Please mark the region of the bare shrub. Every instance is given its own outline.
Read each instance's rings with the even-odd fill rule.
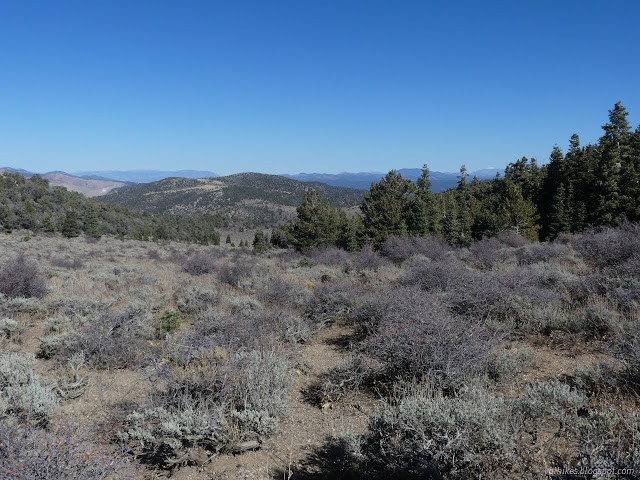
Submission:
[[[482,269],[490,269],[496,264],[504,262],[509,257],[510,253],[505,248],[504,244],[494,237],[489,237],[473,243],[469,249],[469,250],[473,255],[477,266]]]
[[[262,302],[268,304],[293,307],[303,305],[308,299],[308,291],[303,287],[296,280],[285,277],[281,275],[269,275],[261,278],[261,283],[256,290],[257,298]]]
[[[29,423],[0,422],[0,477],[5,478],[19,478],[23,480],[57,479],[61,480],[84,479],[126,479],[133,478],[135,474],[127,463],[124,456],[113,450],[107,445],[92,440],[93,434],[87,428],[67,423],[54,426],[48,430],[38,428]]]
[[[4,264],[0,269],[0,293],[10,298],[15,298],[19,297],[28,298],[30,297],[41,298],[45,296],[47,292],[46,282],[35,263],[26,259],[24,255],[20,255]]]
[[[401,264],[412,256],[416,255],[420,255],[434,260],[443,258],[447,253],[451,251],[450,247],[435,237],[431,236],[413,237],[405,237],[391,236],[385,241],[380,250],[381,255],[387,258],[397,264]]]
[[[614,354],[624,366],[623,380],[628,388],[635,390],[640,390],[640,334],[636,331],[630,334],[618,337],[614,343]]]
[[[511,230],[499,234],[497,238],[500,242],[509,247],[516,248],[522,247],[531,243],[530,240],[522,236]]]
[[[82,268],[84,265],[80,258],[73,258],[73,259],[66,257],[53,257],[50,261],[53,266],[66,269],[75,270]]]
[[[567,257],[572,251],[568,246],[557,242],[551,243],[534,243],[520,248],[515,252],[519,263],[522,265],[528,265],[540,262],[547,262],[553,259]]]
[[[216,290],[198,286],[194,286],[185,291],[179,292],[177,295],[176,304],[179,312],[188,315],[198,315],[219,304],[220,300],[220,293]]]
[[[156,261],[160,261],[162,258],[162,257],[160,253],[157,249],[150,249],[147,251],[147,255],[149,259]]]
[[[473,273],[459,261],[452,259],[446,259],[431,261],[422,259],[413,262],[407,268],[405,272],[400,279],[400,284],[408,286],[417,286],[428,292],[438,291],[445,292],[452,286],[459,283],[465,283],[472,277]]]
[[[371,270],[376,271],[390,262],[381,256],[376,252],[373,249],[370,245],[365,245],[358,253],[353,256],[352,266],[358,273],[367,270]]]
[[[330,266],[339,265],[337,266],[344,265],[353,257],[350,253],[345,250],[339,248],[323,246],[324,247],[314,247],[308,252],[308,257],[313,263]]]
[[[187,273],[196,276],[214,273],[217,268],[215,259],[205,253],[199,252],[193,255],[183,258],[180,263],[183,270]]]
[[[406,378],[427,376],[443,387],[457,387],[470,378],[484,371],[492,348],[503,338],[498,333],[486,326],[481,325],[471,320],[451,315],[446,307],[434,295],[426,295],[418,290],[403,289],[403,302],[396,311],[380,320],[378,332],[367,340],[367,348],[370,353],[385,363],[390,374],[394,377]]]
[[[312,321],[320,326],[330,323],[348,316],[353,310],[360,288],[348,282],[327,282],[321,284],[314,289],[312,298],[311,298],[307,307],[307,314]]]
[[[321,375],[316,383],[307,390],[306,395],[311,402],[318,406],[324,406],[341,400],[346,397],[356,394],[364,384],[367,377],[371,372],[365,363],[362,356],[358,354],[353,354],[341,360],[325,374]]]
[[[88,365],[98,368],[124,368],[136,365],[144,351],[145,344],[139,336],[140,331],[144,325],[137,317],[124,313],[117,314],[107,313],[98,318],[84,328],[73,337],[74,349],[83,351],[87,358]]]
[[[237,287],[241,281],[250,276],[256,264],[255,260],[247,258],[241,257],[234,261],[230,261],[223,264],[217,270],[219,279],[221,283],[225,283],[232,286]]]
[[[613,229],[607,229],[600,231],[589,231],[584,233],[575,240],[574,247],[581,253],[585,260],[599,267],[610,266],[617,266],[622,265],[636,254],[640,249],[640,230],[637,225],[625,221],[619,228]]]

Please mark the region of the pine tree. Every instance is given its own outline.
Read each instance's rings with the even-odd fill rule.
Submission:
[[[405,179],[393,169],[378,183],[372,183],[370,191],[366,193],[361,208],[363,215],[363,223],[367,237],[378,247],[391,235],[398,234],[402,228],[407,229],[407,223],[411,222],[411,213],[415,195],[416,185],[409,180]],[[405,226],[401,227],[403,221]]]
[[[226,237],[225,243],[227,244],[231,244],[232,241],[231,240],[230,234],[229,233]]]
[[[541,229],[539,234],[543,238],[555,238],[561,232],[557,230],[562,224],[567,231],[568,229],[564,216],[566,213],[565,207],[566,197],[566,191],[564,187],[565,180],[565,158],[560,148],[555,145],[550,156],[550,163],[544,167],[546,171],[544,176],[540,198]],[[557,204],[558,191],[562,188],[562,198],[563,206]],[[557,215],[561,215],[564,218],[558,218]],[[553,224],[553,232],[551,226]]]
[[[522,187],[519,185],[508,183],[506,195],[503,201],[502,210],[505,228],[510,229],[523,236],[532,240],[538,240],[538,231],[540,227],[537,223],[540,217],[535,206],[531,200],[525,199],[522,193]]]
[[[297,207],[297,216],[291,228],[290,233],[294,246],[300,251],[307,251],[314,245],[331,245],[336,246],[342,225],[341,223],[346,217],[341,216],[336,209],[332,208],[328,202],[322,198],[321,194],[313,189],[305,193],[303,203]]]
[[[64,236],[70,238],[77,237],[80,233],[80,229],[78,223],[76,212],[72,210],[68,210],[66,213],[61,232]]]
[[[463,245],[469,245],[471,242],[471,214],[469,206],[469,191],[467,181],[468,173],[465,165],[462,165],[460,169],[460,179],[457,184],[456,192],[457,210],[458,238],[458,242]]]
[[[255,253],[260,254],[264,253],[268,250],[268,246],[264,232],[261,230],[257,230],[254,237],[253,244],[253,249]]]
[[[102,237],[102,231],[100,227],[96,213],[94,208],[90,206],[88,209],[83,226],[83,230],[86,235],[91,238],[98,239]]]
[[[448,195],[444,201],[444,205],[442,219],[442,233],[444,238],[451,246],[459,243],[460,238],[457,207],[455,202],[451,195]]]
[[[434,234],[438,233],[439,229],[439,219],[436,196],[431,190],[432,184],[430,180],[430,172],[427,164],[423,164],[421,176],[416,180],[416,196],[412,208],[412,221],[409,222],[409,227],[410,233],[418,235],[424,235],[429,233]]]
[[[563,184],[560,184],[553,198],[548,230],[549,232],[549,238],[552,240],[556,238],[560,233],[569,231],[570,226],[570,222],[567,214],[565,189]]]
[[[623,212],[623,202],[621,202],[621,174],[627,167],[631,159],[631,130],[627,118],[628,112],[618,101],[613,110],[609,110],[609,123],[602,127],[605,133],[601,138],[599,144],[601,154],[598,166],[598,175],[600,179],[597,192],[598,196],[597,223],[601,225],[615,225]]]

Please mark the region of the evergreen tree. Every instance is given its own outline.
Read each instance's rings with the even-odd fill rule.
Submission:
[[[76,212],[72,210],[67,210],[64,221],[62,227],[61,233],[66,237],[70,238],[77,237],[80,233],[80,229],[78,223]]]
[[[409,229],[411,233],[416,235],[437,234],[439,230],[439,219],[436,196],[431,190],[432,184],[430,180],[430,172],[428,167],[425,163],[422,168],[421,176],[416,180],[416,196],[412,208],[412,217],[409,223]]]
[[[531,200],[525,199],[522,193],[522,187],[517,184],[507,183],[507,192],[502,205],[502,210],[504,222],[504,228],[510,229],[523,236],[532,240],[538,240],[538,231],[540,227],[537,223],[540,217],[535,206]]]
[[[230,234],[229,233],[226,237],[225,243],[227,244],[231,244],[232,241],[231,240]]]
[[[292,226],[290,234],[294,246],[300,251],[306,251],[315,245],[336,245],[341,231],[343,217],[323,199],[320,193],[314,190],[310,190],[305,193],[303,203],[297,207],[297,217]]]
[[[570,226],[570,222],[566,207],[566,198],[564,185],[560,184],[553,199],[548,229],[549,233],[549,238],[552,240],[556,238],[560,233],[569,231]]]
[[[546,170],[546,174],[543,179],[540,205],[542,226],[540,232],[541,238],[555,238],[561,231],[565,231],[569,229],[568,223],[565,218],[566,212],[565,206],[566,198],[566,192],[564,186],[565,180],[565,158],[560,148],[555,145],[550,156],[550,160],[549,164],[545,166]],[[558,205],[559,193],[560,188],[562,188],[562,205]],[[558,230],[558,228],[564,228],[565,230]],[[553,232],[551,226],[553,224]]]
[[[268,246],[267,241],[264,232],[261,230],[257,230],[254,237],[253,244],[253,249],[255,253],[260,254],[267,252]]]
[[[442,233],[446,242],[452,245],[459,243],[460,238],[460,234],[458,222],[458,214],[455,201],[451,195],[447,195],[446,200],[443,195],[444,207],[442,217]]]
[[[601,225],[615,225],[623,212],[624,203],[621,199],[621,173],[628,171],[628,165],[631,160],[631,129],[627,120],[628,112],[618,101],[613,110],[609,110],[609,122],[602,127],[605,133],[601,138],[599,144],[601,155],[598,167],[599,180],[597,193],[598,197],[597,223]]]
[[[416,185],[409,180],[405,179],[393,169],[378,183],[372,183],[370,191],[366,193],[361,208],[366,236],[378,247],[391,235],[398,234],[402,228],[407,230],[407,224],[411,221],[413,204],[415,196]]]
[[[465,165],[462,165],[460,169],[460,175],[456,190],[457,210],[458,242],[463,245],[469,245],[471,242],[471,214],[469,206],[469,191],[467,181],[468,173]]]
[[[83,228],[84,234],[91,238],[98,239],[102,237],[102,231],[100,227],[96,213],[94,208],[90,206],[87,212],[84,223]]]

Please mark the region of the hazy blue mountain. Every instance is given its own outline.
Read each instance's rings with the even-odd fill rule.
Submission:
[[[191,179],[217,177],[220,176],[213,172],[207,171],[187,170],[169,171],[147,170],[133,170],[127,171],[109,170],[103,171],[88,171],[74,172],[74,175],[83,178],[97,179],[97,178],[124,182],[141,183],[149,183],[172,177],[187,178]]]
[[[304,173],[292,175],[282,175],[286,177],[305,182],[320,182],[335,186],[368,190],[373,182],[378,182],[387,173],[379,172],[365,172],[353,173],[345,172],[338,174]],[[432,171],[430,177],[432,184],[432,190],[438,192],[446,190],[455,186],[458,180],[459,173],[445,173]],[[503,171],[496,169],[483,169],[475,172],[471,172],[469,178],[472,179],[475,175],[480,179],[493,179],[498,171],[503,175]],[[411,169],[401,169],[397,170],[403,177],[415,181],[421,174],[421,168],[413,168]]]
[[[36,174],[35,173],[27,171],[23,169],[17,169],[10,167],[0,167],[0,172],[2,171],[6,171],[12,173],[18,173],[22,175],[27,178],[29,178]]]

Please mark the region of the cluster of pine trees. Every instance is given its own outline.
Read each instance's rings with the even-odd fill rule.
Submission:
[[[352,251],[369,242],[378,247],[391,235],[403,236],[433,234],[441,237],[451,244],[469,245],[473,240],[511,230],[533,240],[553,239],[563,232],[579,233],[590,227],[615,226],[624,217],[633,222],[640,221],[640,125],[634,132],[627,119],[628,113],[619,101],[609,113],[609,122],[603,126],[604,134],[595,145],[580,146],[578,134],[571,137],[569,150],[565,155],[559,147],[554,147],[547,164],[541,165],[534,159],[522,158],[508,165],[504,175],[488,181],[481,181],[475,177],[469,182],[465,165],[461,167],[457,187],[438,194],[432,192],[428,166],[424,165],[421,177],[414,183],[391,170],[379,183],[373,183],[361,206],[362,215],[350,218],[342,211],[333,208],[315,191],[308,191],[303,202],[298,208],[296,220],[288,228],[289,239],[298,250],[304,251],[315,245],[338,246]]]
[[[221,224],[221,219],[210,215],[203,215],[196,217],[181,217],[134,212],[124,207],[89,199],[78,193],[69,191],[63,187],[50,187],[48,180],[38,175],[28,178],[16,173],[5,173],[0,176],[0,232],[10,232],[15,229],[23,229],[38,232],[60,233],[68,237],[75,237],[82,234],[95,238],[107,235],[123,238],[143,240],[168,240],[185,241],[204,244],[219,244],[220,236],[216,228]]]

